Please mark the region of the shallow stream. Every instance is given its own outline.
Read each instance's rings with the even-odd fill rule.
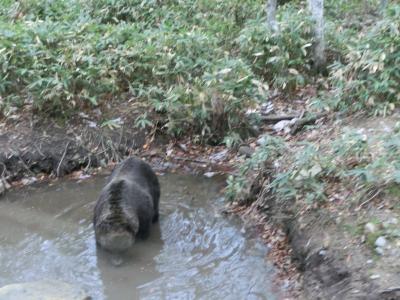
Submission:
[[[266,260],[267,247],[244,229],[242,222],[236,218],[223,216],[219,213],[223,203],[221,196],[221,180],[171,174],[160,177],[161,187],[160,222],[154,226],[149,238],[144,241],[138,240],[130,252],[120,258],[97,250],[92,227],[92,210],[99,192],[105,181],[104,177],[92,178],[82,182],[66,181],[50,186],[29,187],[9,193],[0,200],[0,287],[7,284],[48,279],[56,279],[83,287],[95,299],[125,300],[142,299],[278,299],[278,295],[272,284],[273,270]]]

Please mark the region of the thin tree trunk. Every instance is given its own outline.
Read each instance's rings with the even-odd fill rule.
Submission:
[[[315,22],[315,34],[314,53],[314,57],[315,69],[318,71],[324,71],[326,63],[325,52],[324,29],[324,17],[323,13],[324,7],[324,0],[308,0],[310,12]]]
[[[277,1],[278,0],[267,0],[266,10],[267,16],[267,25],[270,30],[274,32],[278,31],[278,25],[276,19]]]

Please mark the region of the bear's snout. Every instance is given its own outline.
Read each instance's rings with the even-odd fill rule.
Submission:
[[[130,233],[126,231],[119,231],[115,232],[109,232],[104,234],[99,237],[99,242],[102,247],[106,250],[114,252],[120,252],[125,251],[131,247],[134,243],[135,241],[134,236]]]

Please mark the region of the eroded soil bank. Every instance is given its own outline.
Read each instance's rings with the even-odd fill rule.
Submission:
[[[267,161],[260,172],[256,172],[249,192],[240,201],[233,203],[232,210],[259,223],[264,224],[266,241],[278,248],[283,247],[287,241],[289,247],[286,251],[301,272],[300,284],[301,292],[295,298],[308,299],[400,299],[400,245],[399,224],[400,218],[399,195],[395,184],[388,189],[383,185],[363,193],[361,188],[354,190],[351,182],[344,182],[338,177],[325,177],[326,189],[326,201],[305,201],[306,197],[313,192],[309,189],[295,199],[281,199],[271,184],[279,175],[282,160],[278,161]],[[322,120],[319,125],[304,132],[294,138],[303,142],[316,143],[322,149],[332,140],[351,130],[362,136],[362,143],[372,143],[371,151],[367,155],[377,161],[382,154],[381,149],[374,141],[380,141],[381,136],[394,134],[396,121],[400,118],[396,115],[390,118],[367,118],[334,120]],[[269,229],[279,227],[286,235],[282,238],[283,244],[276,236],[276,232]],[[353,156],[345,164],[358,165],[360,169],[367,165],[365,161],[361,165]],[[290,274],[291,270],[280,263],[282,273]],[[304,150],[293,143],[292,151],[299,153]],[[297,173],[311,175],[299,169]],[[315,170],[315,164],[310,164],[311,171]],[[342,149],[346,146],[344,141],[339,145]],[[303,192],[303,187],[299,187],[297,192]],[[283,160],[290,161],[286,156]],[[356,148],[355,142],[351,147]]]
[[[100,126],[88,126],[86,118],[75,118],[70,120],[66,126],[57,124],[55,120],[34,120],[31,114],[21,114],[12,119],[5,120],[0,123],[0,175],[9,182],[14,182],[24,178],[51,174],[57,177],[69,174],[74,171],[83,169],[87,170],[101,166],[105,166],[112,161],[116,161],[142,147],[144,143],[144,132],[137,130],[129,130],[122,126],[114,129]]]
[[[179,169],[185,172],[194,173],[201,171],[212,176],[218,172],[223,173],[231,169],[231,164],[226,163],[232,156],[223,146],[207,147],[193,145],[188,141],[177,141],[167,136],[133,126],[135,118],[141,110],[128,105],[119,104],[114,107],[107,109],[105,113],[98,111],[76,115],[68,121],[57,122],[53,119],[45,119],[32,115],[31,111],[22,111],[0,121],[0,174],[1,184],[0,194],[11,184],[26,184],[36,180],[61,177],[72,173],[76,176],[84,177],[89,174],[96,173],[98,168],[106,168],[131,155],[137,155],[150,162],[157,171],[173,171]]]

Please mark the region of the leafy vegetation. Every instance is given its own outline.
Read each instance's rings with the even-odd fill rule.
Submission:
[[[273,33],[268,30],[267,26],[259,26],[266,21],[262,18],[250,20],[242,30],[236,40],[239,45],[241,52],[252,66],[254,72],[269,82],[273,87],[289,91],[293,91],[297,88],[305,85],[308,76],[311,72],[312,57],[311,53],[312,37],[312,23],[308,17],[306,10],[293,6],[289,6],[285,9],[281,10],[278,17],[280,28],[279,32]]]
[[[332,107],[336,109],[353,111],[366,110],[376,115],[386,115],[391,113],[398,105],[400,101],[400,90],[398,84],[400,80],[400,73],[398,69],[398,65],[400,60],[400,5],[396,4],[389,7],[384,17],[378,20],[374,20],[373,24],[368,26],[360,32],[355,32],[350,28],[343,36],[348,42],[347,47],[343,49],[343,60],[339,60],[333,63],[330,67],[330,80],[332,88],[328,96]]]
[[[249,129],[256,119],[244,114],[247,110],[266,98],[270,89],[279,89],[288,92],[293,92],[313,81],[311,49],[312,39],[312,24],[302,3],[298,1],[288,1],[278,9],[279,33],[271,33],[265,26],[264,1],[192,0],[188,1],[126,0],[67,0],[24,0],[18,1],[0,0],[0,80],[1,110],[32,104],[37,113],[56,117],[72,115],[77,111],[103,105],[111,100],[117,101],[136,100],[148,105],[149,111],[138,120],[137,127],[157,126],[173,135],[192,134],[200,141],[234,145],[249,133]],[[323,107],[356,110],[373,107],[375,112],[385,114],[391,111],[399,101],[399,73],[396,68],[399,58],[399,5],[392,3],[381,21],[370,24],[363,31],[355,25],[353,10],[363,8],[369,12],[377,5],[376,1],[354,1],[327,1],[327,39],[330,68],[331,91],[320,98],[318,103]],[[151,109],[161,116],[162,122],[153,122]],[[343,26],[342,17],[352,19],[351,25]]]
[[[302,200],[309,204],[316,202],[326,201],[329,194],[328,188],[333,184],[339,184],[343,189],[359,191],[353,195],[353,200],[357,201],[374,191],[378,191],[391,193],[400,183],[400,136],[398,132],[368,138],[365,134],[354,131],[349,131],[322,148],[310,143],[297,143],[290,148],[282,139],[274,137],[268,137],[268,145],[259,147],[253,156],[245,161],[239,168],[239,174],[235,177],[231,176],[228,181],[227,196],[232,200],[242,193],[243,189],[251,184],[252,173],[260,169],[266,161],[274,161],[278,167],[268,187],[274,191],[278,199],[283,200],[293,199]]]
[[[265,97],[268,86],[258,79],[248,64],[240,57],[229,53],[234,38],[245,20],[255,15],[260,2],[248,1],[188,1],[184,3],[177,1],[140,1],[134,0],[72,1],[41,1],[27,0],[15,3],[3,0],[0,21],[0,53],[1,77],[0,90],[6,109],[10,106],[20,106],[31,103],[38,112],[57,116],[74,113],[78,108],[96,106],[113,99],[125,100],[129,97],[146,103],[164,117],[163,129],[175,135],[179,135],[190,130],[199,135],[202,140],[220,141],[227,132],[238,132],[245,135],[250,122],[243,116],[245,109]],[[150,120],[142,118],[137,125],[141,127],[153,124]],[[220,113],[214,110],[217,101],[220,107]],[[230,12],[226,16],[220,12]]]
[[[271,161],[278,158],[280,154],[286,152],[286,144],[281,138],[268,135],[264,136],[262,144],[260,146],[251,157],[238,166],[238,173],[236,176],[230,175],[227,180],[227,186],[225,194],[228,200],[233,200],[239,197],[245,192],[246,187],[250,186],[252,178],[251,173],[256,171],[259,172],[265,167],[264,164],[267,161]]]

